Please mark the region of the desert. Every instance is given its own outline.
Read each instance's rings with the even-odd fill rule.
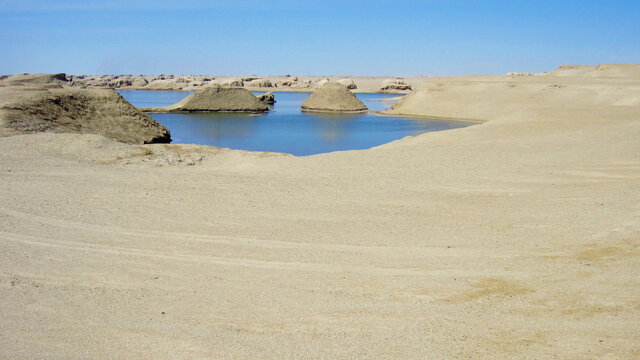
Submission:
[[[79,359],[249,359],[638,360],[640,354],[640,1],[620,0],[596,1],[404,1],[114,0],[0,1],[0,270],[0,360]]]
[[[640,65],[614,65],[579,70],[564,66],[547,74],[523,75],[440,77],[413,84],[414,90],[385,112],[415,116],[441,116],[482,121],[481,125],[418,135],[367,150],[336,152],[305,157],[178,144],[127,144],[99,134],[58,132],[6,133],[0,139],[0,248],[2,276],[0,315],[0,352],[4,358],[184,358],[264,358],[300,357],[355,358],[632,358],[638,357],[640,233]],[[3,103],[13,86],[2,87]]]

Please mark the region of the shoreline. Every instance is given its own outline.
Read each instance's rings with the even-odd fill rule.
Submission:
[[[402,117],[426,120],[432,119],[433,120],[445,120],[453,122],[460,122],[476,124],[482,124],[491,120],[487,119],[481,119],[459,118],[453,118],[442,116],[435,116],[427,114],[412,114],[398,113],[388,112],[392,109],[385,110],[370,110],[370,113],[377,116],[390,117]],[[439,130],[444,131],[454,130],[456,129],[450,129],[446,130]]]

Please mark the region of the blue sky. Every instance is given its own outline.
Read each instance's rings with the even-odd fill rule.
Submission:
[[[71,74],[155,74],[162,73],[227,75],[269,74],[332,75],[421,75],[500,74],[511,71],[537,72],[550,70],[562,64],[640,63],[640,0],[628,1],[450,1],[372,0],[364,1],[244,0],[222,1],[184,0],[179,1],[103,0],[0,0],[0,46],[4,50],[0,58],[0,73],[37,72],[65,72]]]

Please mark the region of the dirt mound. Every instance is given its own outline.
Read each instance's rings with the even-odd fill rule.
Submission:
[[[50,89],[24,88],[17,86],[0,88],[0,134],[22,134],[40,132],[52,132],[63,133],[67,132],[100,134],[121,142],[133,144],[156,143],[170,143],[170,133],[166,128],[147,115],[135,108],[118,94],[111,90],[94,90],[65,88],[57,89]]]
[[[368,109],[347,87],[339,83],[333,82],[327,82],[315,91],[312,94],[300,107],[304,110],[331,111],[364,111]]]
[[[412,89],[411,85],[404,81],[405,80],[397,79],[385,79],[381,84],[379,88],[379,91],[401,91],[410,90]]]
[[[175,104],[161,109],[168,111],[262,111],[268,111],[268,106],[264,103],[258,100],[258,98],[246,89],[240,88],[223,87],[215,85],[190,95],[181,101]]]
[[[273,104],[277,101],[275,101],[275,96],[273,92],[274,91],[270,91],[268,92],[267,92],[258,96],[257,95],[258,100],[264,103],[269,104]]]
[[[247,87],[256,87],[258,88],[271,87],[273,86],[272,82],[268,79],[254,79],[252,80],[244,81],[244,86]]]
[[[357,89],[357,86],[353,80],[349,78],[343,78],[345,79],[340,79],[335,82],[337,82],[343,85],[349,89]]]

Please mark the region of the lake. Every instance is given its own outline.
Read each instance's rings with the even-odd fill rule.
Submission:
[[[300,106],[311,93],[285,92],[275,92],[276,105],[271,106],[273,111],[263,114],[231,113],[150,113],[149,115],[170,130],[173,143],[209,145],[241,150],[279,152],[302,156],[345,150],[366,149],[406,137],[433,131],[438,131],[468,126],[469,122],[450,120],[379,116],[369,113],[351,114],[305,113],[300,110]],[[120,94],[136,107],[158,107],[173,104],[188,96],[192,92],[135,90],[118,90]],[[384,110],[394,104],[395,100],[383,100],[398,96],[393,94],[382,94],[360,93],[355,95],[371,110]]]

